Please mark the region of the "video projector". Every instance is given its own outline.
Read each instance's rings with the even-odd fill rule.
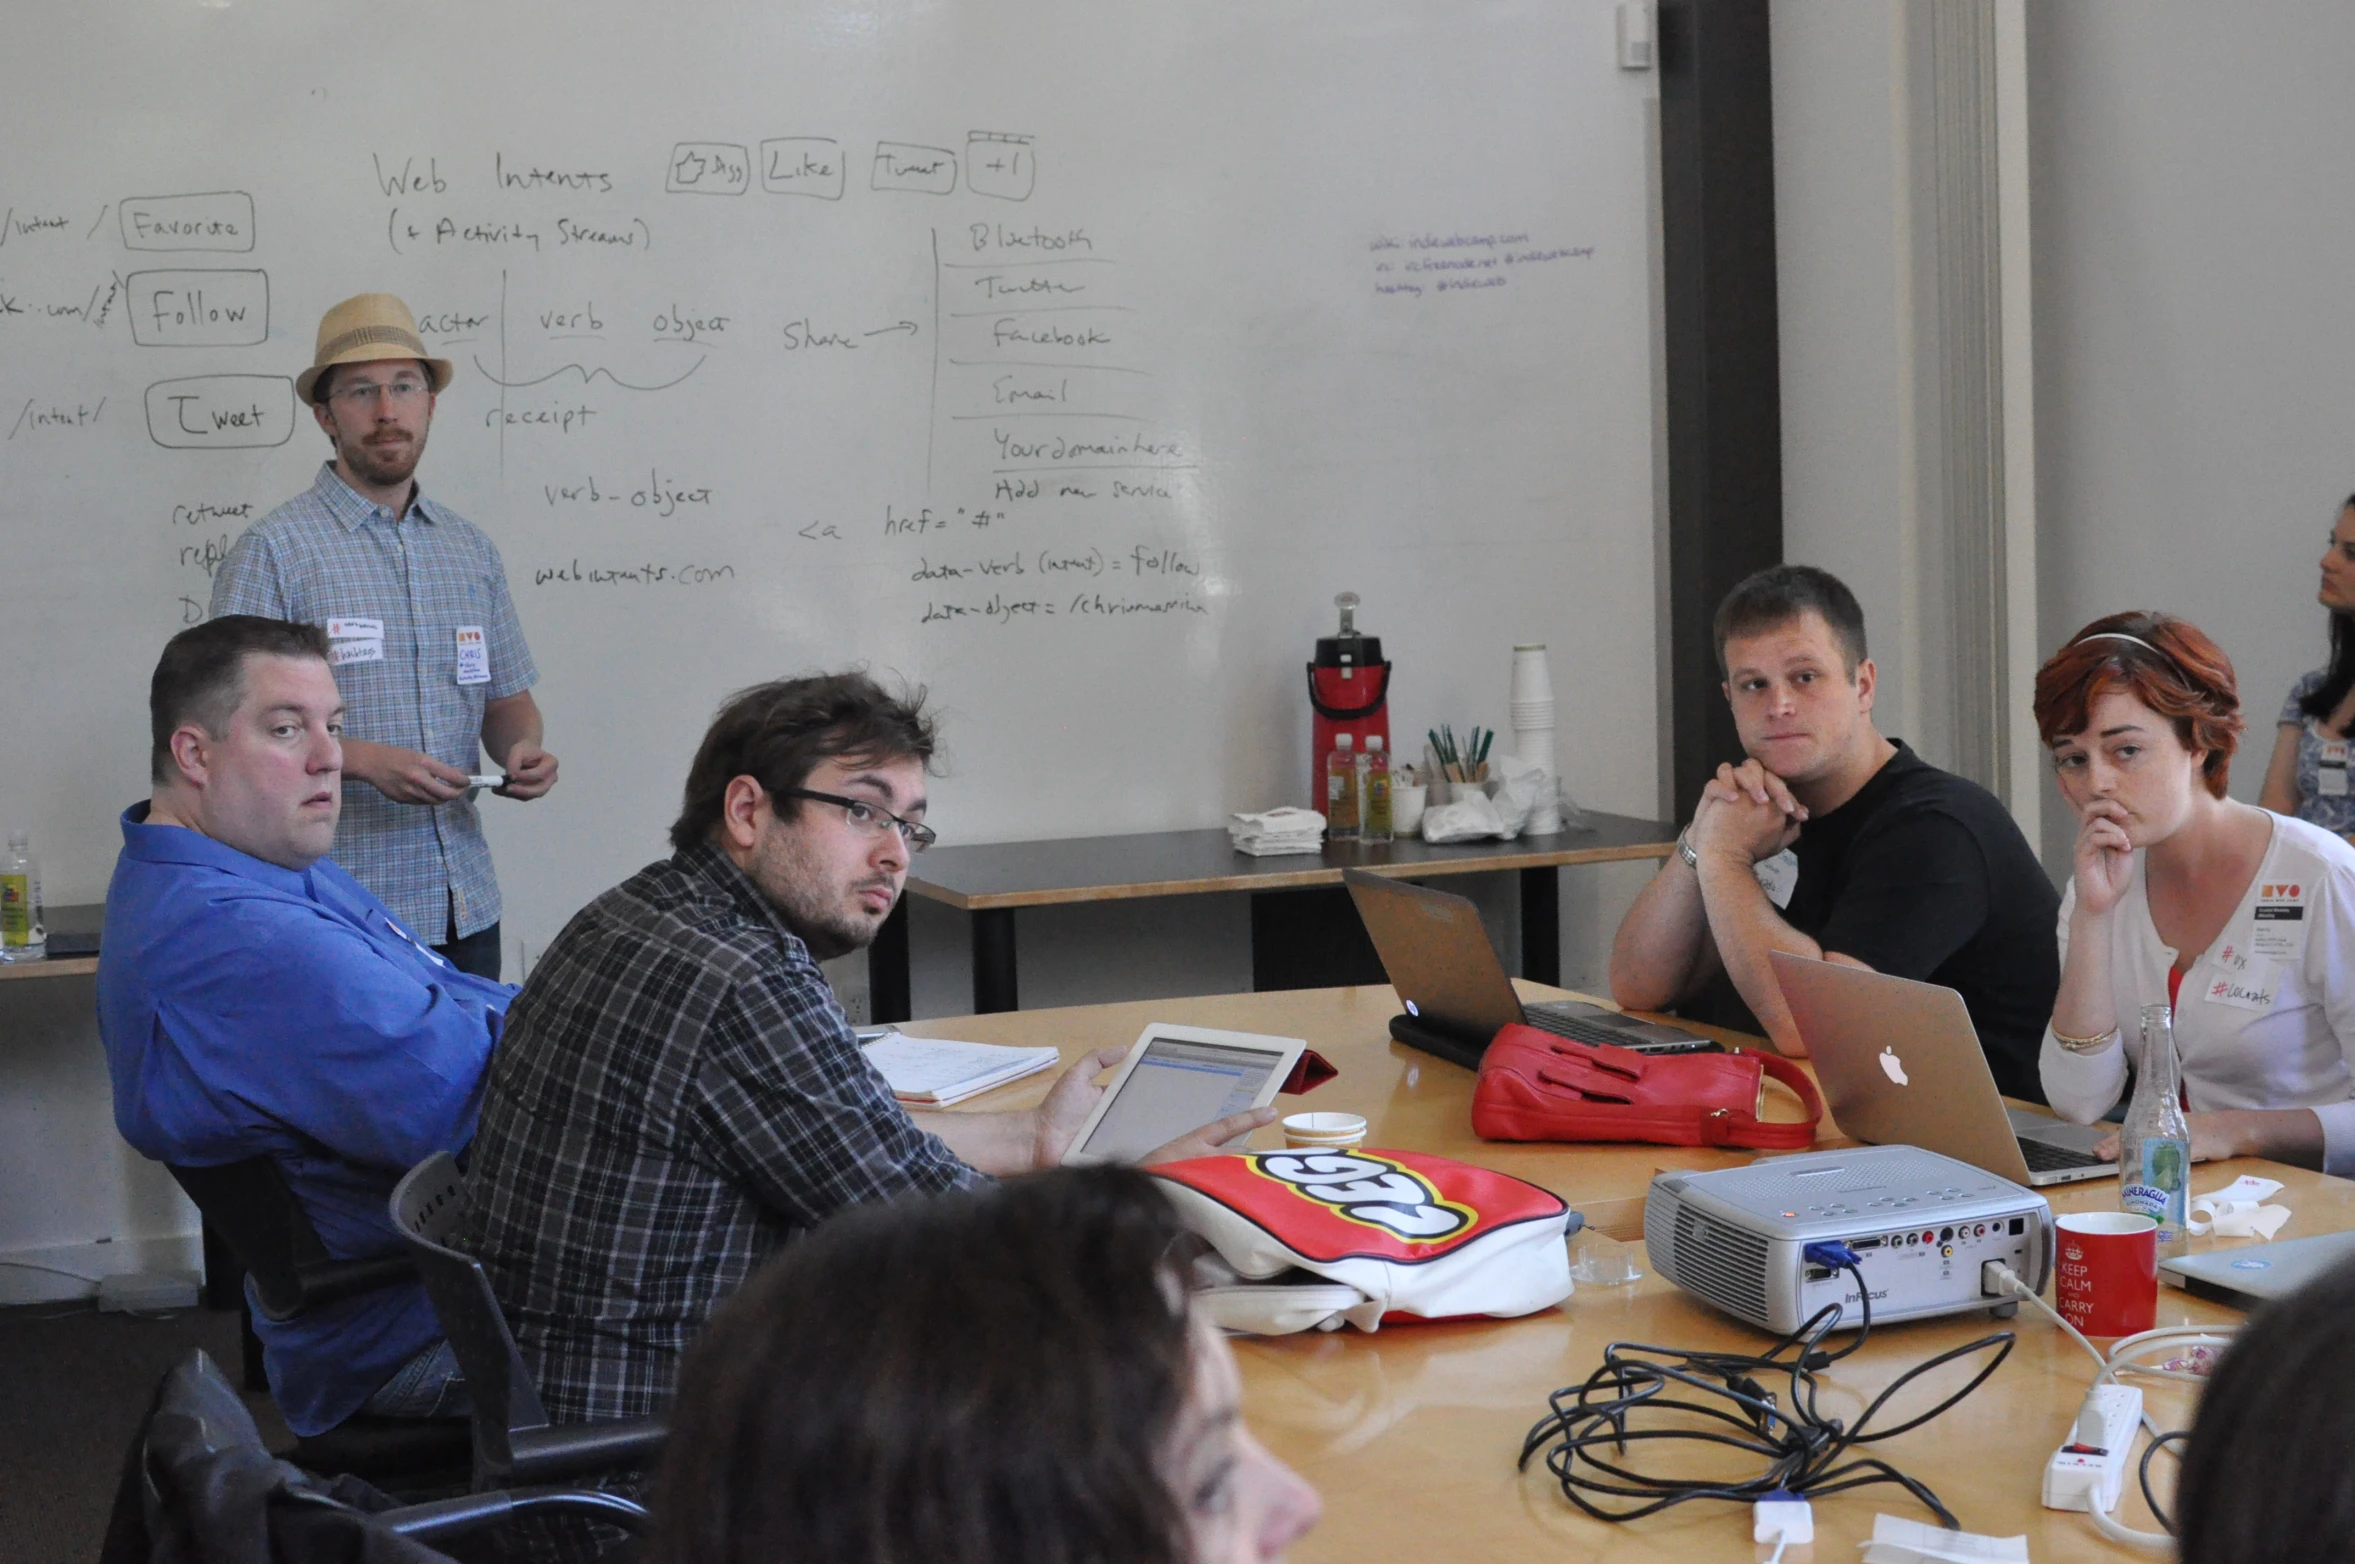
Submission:
[[[1749,1166],[1702,1173],[1661,1173],[1649,1186],[1644,1235],[1653,1266],[1664,1276],[1716,1307],[1777,1335],[1792,1332],[1829,1302],[1843,1305],[1835,1329],[1853,1329],[1863,1323],[1854,1275],[1807,1253],[1811,1246],[1842,1243],[1857,1256],[1876,1324],[1982,1309],[2009,1316],[2017,1308],[1982,1289],[1982,1265],[2000,1259],[2033,1288],[2042,1290],[2052,1265],[2054,1233],[2050,1208],[2043,1196],[1965,1163],[1915,1147],[1888,1145],[1761,1159]]]

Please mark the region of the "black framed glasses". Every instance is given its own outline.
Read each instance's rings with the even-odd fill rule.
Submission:
[[[879,835],[888,830],[896,830],[910,852],[921,852],[937,841],[937,833],[925,824],[898,816],[869,801],[828,793],[804,789],[780,790],[778,796],[822,802],[843,808],[851,823],[870,835]]]

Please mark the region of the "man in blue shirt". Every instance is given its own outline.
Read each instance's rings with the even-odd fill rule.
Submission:
[[[109,889],[98,1002],[119,1130],[139,1152],[168,1164],[207,1166],[270,1155],[332,1257],[356,1258],[399,1250],[386,1199],[402,1172],[434,1151],[463,1149],[473,1137],[485,1072],[514,989],[463,974],[430,950],[328,858],[341,807],[343,708],[319,626],[231,615],[182,632],[168,644],[151,683],[153,797],[123,814],[124,847]],[[453,1363],[423,1288],[413,1282],[317,1308],[282,1324],[256,1318],[274,1398],[297,1434],[317,1434],[361,1410],[391,1415],[454,1415],[465,1410]]]

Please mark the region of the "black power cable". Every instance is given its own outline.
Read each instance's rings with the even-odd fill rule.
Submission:
[[[1582,1384],[1556,1390],[1548,1397],[1549,1413],[1530,1428],[1519,1458],[1521,1470],[1541,1451],[1568,1500],[1601,1520],[1631,1521],[1697,1498],[1750,1503],[1780,1492],[1808,1499],[1886,1482],[1904,1487],[1949,1530],[1960,1526],[1931,1489],[1877,1457],[1851,1453],[1920,1427],[1955,1406],[1983,1384],[2010,1354],[2017,1337],[2005,1330],[1928,1358],[1901,1374],[1848,1426],[1817,1411],[1818,1370],[1857,1351],[1870,1333],[1869,1296],[1860,1267],[1852,1256],[1837,1265],[1858,1283],[1861,1327],[1853,1343],[1830,1354],[1818,1345],[1844,1312],[1841,1303],[1829,1304],[1761,1354],[1732,1354],[1616,1341],[1606,1348],[1603,1364]],[[1622,1465],[1632,1444],[1682,1440],[1723,1446],[1759,1456],[1764,1467],[1755,1478],[1733,1483],[1652,1476]],[[1989,1350],[1995,1351],[1964,1386],[1928,1410],[1893,1427],[1867,1431],[1885,1404],[1926,1372]],[[1788,1392],[1782,1403],[1758,1381],[1760,1376],[1788,1376]],[[1641,1419],[1681,1414],[1669,1427],[1638,1427]]]
[[[2158,1501],[2152,1491],[2150,1473],[2152,1459],[2164,1448],[2189,1438],[2191,1430],[2185,1429],[2155,1434],[2140,1459],[2138,1470],[2138,1478],[2146,1505],[2165,1531],[2171,1535],[2179,1534],[2175,1519]]]

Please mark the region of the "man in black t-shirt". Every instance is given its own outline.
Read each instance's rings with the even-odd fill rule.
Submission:
[[[1620,924],[1609,972],[1614,999],[1630,1009],[1668,1009],[1711,1023],[1765,1034],[1787,1055],[1805,1052],[1768,960],[1774,949],[1953,987],[1962,994],[2000,1091],[2041,1103],[2038,1051],[2058,983],[2057,893],[2010,815],[1984,787],[1935,768],[1877,730],[1871,718],[1876,671],[1866,652],[1862,612],[1847,587],[1823,570],[1786,564],[1753,574],[1718,609],[1714,634],[1746,760],[1720,766],[1672,854]]]

